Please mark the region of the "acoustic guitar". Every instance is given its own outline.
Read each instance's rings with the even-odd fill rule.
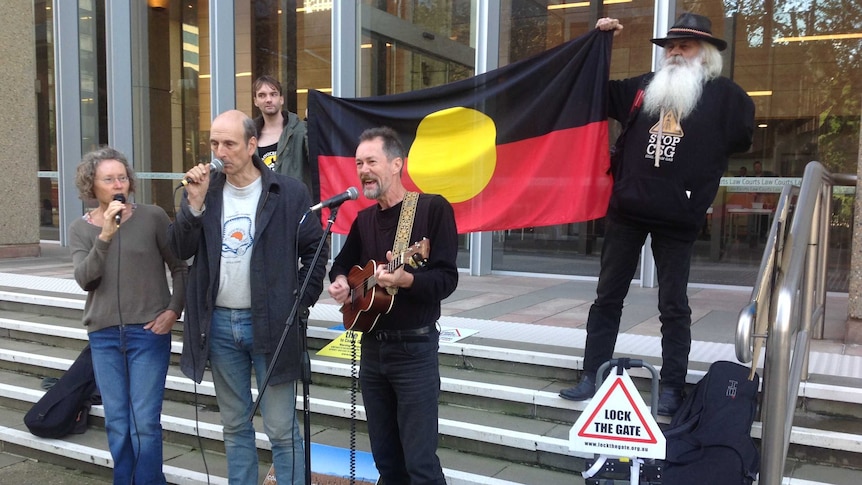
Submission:
[[[377,284],[375,273],[378,263],[371,259],[365,266],[354,266],[350,271],[347,278],[350,287],[348,299],[341,307],[345,329],[362,332],[366,332],[373,329],[381,315],[389,313],[394,304],[394,296],[389,294],[386,289]],[[430,250],[430,242],[427,238],[423,238],[395,257],[386,265],[386,271],[390,273],[407,264],[414,268],[425,267]]]

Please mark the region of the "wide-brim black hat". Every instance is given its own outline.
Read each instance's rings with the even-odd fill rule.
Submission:
[[[714,36],[711,31],[711,21],[706,17],[701,15],[690,13],[683,13],[669,30],[666,37],[651,39],[651,42],[662,47],[669,41],[679,39],[696,39],[705,41],[710,43],[717,47],[719,51],[725,50],[727,46],[727,42]]]

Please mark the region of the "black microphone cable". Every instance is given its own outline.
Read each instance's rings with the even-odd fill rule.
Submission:
[[[192,377],[194,401],[193,399],[195,420],[195,436],[199,448],[208,485],[212,484],[205,453],[205,449],[200,430],[200,419],[199,410],[200,406],[198,384]],[[176,195],[179,190],[185,186],[182,184],[174,188],[172,201],[176,201]],[[197,369],[196,361],[194,352],[189,352],[192,359],[193,369]],[[175,202],[175,214],[182,210],[176,208]],[[187,331],[184,320],[184,327],[183,332]],[[176,214],[173,219],[176,220]]]
[[[210,474],[205,454],[205,450],[200,431],[200,425],[199,410],[200,404],[198,400],[199,395],[198,392],[197,383],[193,377],[194,400],[195,418],[195,433],[198,445],[200,450],[205,473],[207,480],[207,484],[210,485]],[[196,361],[194,357],[194,352],[189,353],[192,357],[193,369],[196,369]]]
[[[297,224],[294,242],[294,254],[293,258],[296,262],[295,283],[294,295],[298,292],[301,287],[301,282],[299,266],[300,262],[299,253],[299,238],[302,225],[308,214],[308,211],[300,217]],[[304,383],[302,386],[298,381],[294,381],[294,426],[299,426],[299,422],[296,418],[296,402],[300,395],[304,397]],[[295,445],[291,447],[291,481],[288,483],[295,483],[297,477],[296,462],[296,451],[297,447]],[[300,356],[300,366],[305,367],[304,351],[306,350],[305,343],[299,340],[303,333],[301,327],[296,327],[298,334],[298,351]],[[304,325],[299,320],[303,318],[301,308],[302,294],[296,297],[296,304],[300,306],[294,316],[294,325]],[[298,435],[302,436],[301,441],[304,440],[304,433],[297,431]],[[303,443],[303,451],[305,446],[311,447],[311,443]],[[306,378],[304,370],[302,374],[301,380]],[[305,465],[305,456],[303,455],[302,460]],[[309,403],[303,402],[303,407]],[[260,388],[258,392],[264,392]],[[309,272],[313,269],[309,267]],[[278,477],[276,473],[276,481]]]
[[[354,485],[356,480],[356,426],[358,383],[357,350],[356,333],[352,330],[347,330],[348,338],[351,344],[351,362],[350,373],[351,377],[350,398],[350,407],[349,466],[350,475],[349,480],[350,485]]]
[[[130,415],[137,442],[137,450],[133,461],[129,485],[134,485],[134,479],[136,468],[140,458],[141,445],[134,407],[131,402],[131,379],[127,351],[125,329],[125,325],[122,312],[120,291],[122,287],[120,283],[121,269],[121,245],[122,239],[120,235],[120,231],[118,226],[113,237],[116,241],[117,253],[117,290],[116,294],[117,308],[120,329],[119,336],[120,351],[122,355],[123,365],[127,384],[130,386],[125,389],[128,395]],[[120,200],[115,194],[114,200]],[[122,212],[118,215],[122,218]]]

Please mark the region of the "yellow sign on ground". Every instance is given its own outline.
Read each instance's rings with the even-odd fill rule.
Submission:
[[[358,361],[361,353],[360,348],[361,332],[349,331],[343,332],[324,347],[316,353],[319,355],[347,359],[351,359],[354,345],[352,339],[355,338],[355,357]],[[478,332],[478,330],[447,327],[441,327],[439,341],[442,343],[453,343],[470,336]],[[343,329],[340,325],[337,329]]]
[[[339,358],[350,359],[354,356],[358,362],[360,355],[360,343],[361,333],[352,331],[344,331],[318,352],[317,355],[333,357]],[[355,349],[355,355],[353,353]]]

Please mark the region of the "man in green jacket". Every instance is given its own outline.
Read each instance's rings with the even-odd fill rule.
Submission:
[[[256,79],[253,84],[254,104],[262,114],[254,120],[258,135],[258,154],[267,166],[278,173],[290,176],[304,182],[313,200],[319,200],[319,185],[317,165],[308,159],[307,126],[296,114],[283,109],[284,100],[282,87],[279,81],[271,76],[265,75]]]

